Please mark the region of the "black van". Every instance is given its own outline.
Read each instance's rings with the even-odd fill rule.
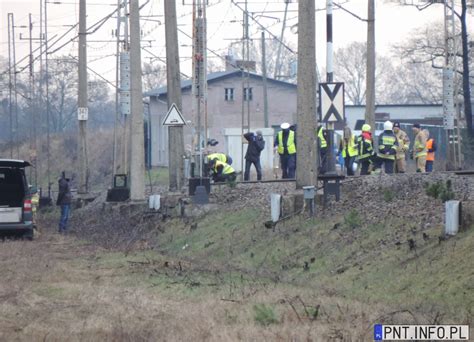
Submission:
[[[25,168],[31,165],[29,162],[21,160],[5,159],[0,159],[0,236],[11,235],[21,236],[29,239],[33,239],[33,218],[31,197],[29,193],[28,185],[25,174]]]

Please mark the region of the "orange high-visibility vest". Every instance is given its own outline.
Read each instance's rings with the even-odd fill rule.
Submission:
[[[426,161],[434,161],[435,159],[435,152],[428,152],[426,157]],[[426,143],[426,149],[429,150],[433,148],[433,144],[434,140],[433,139],[429,139]]]

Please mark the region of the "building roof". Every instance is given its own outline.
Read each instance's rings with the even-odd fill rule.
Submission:
[[[207,75],[208,84],[221,80],[228,78],[237,76],[242,78],[242,73],[246,74],[248,73],[241,70],[231,70],[229,71],[214,72]],[[162,86],[144,93],[143,96],[146,97],[152,97],[166,95],[167,93],[167,86]],[[267,82],[277,83],[284,86],[296,88],[296,84],[291,83],[274,79],[267,77]],[[192,85],[192,80],[190,79],[180,81],[182,90],[190,89]],[[249,76],[254,79],[261,79],[264,78],[260,75],[255,73],[249,72]]]

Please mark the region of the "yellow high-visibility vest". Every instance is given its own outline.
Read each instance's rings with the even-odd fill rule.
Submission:
[[[317,135],[320,140],[320,147],[322,148],[326,148],[327,146],[327,142],[323,134],[323,127],[321,126],[318,131],[318,133]]]
[[[295,154],[296,152],[296,148],[294,136],[294,131],[290,130],[289,131],[288,135],[287,146],[288,154]],[[283,135],[283,131],[279,131],[281,132],[278,132],[278,149],[277,149],[279,154],[284,154]]]
[[[217,170],[218,166],[222,165],[223,167],[222,175],[223,174],[228,174],[235,173],[235,171],[231,166],[224,162],[216,161],[214,169],[214,170],[217,174]]]
[[[358,154],[357,145],[355,141],[355,136],[353,136],[349,141],[347,148],[345,148],[342,151],[342,157],[345,158],[346,156],[346,149],[347,149],[349,156],[350,157],[357,156]]]

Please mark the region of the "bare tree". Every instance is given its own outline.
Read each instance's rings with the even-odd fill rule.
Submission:
[[[462,92],[464,103],[464,110],[468,134],[472,137],[474,137],[472,110],[470,76],[469,53],[469,48],[467,22],[467,16],[468,10],[474,8],[474,0],[460,0],[460,8],[453,8],[455,15],[460,21],[461,48],[459,52],[456,52],[461,60],[462,70],[455,70],[462,74]],[[425,41],[429,44],[422,44],[418,47],[422,49],[416,53],[431,52],[425,55],[432,58],[433,67],[437,65],[433,62],[441,56],[438,55],[444,56],[444,38],[441,45],[433,45],[431,42]],[[413,1],[407,3],[407,0],[389,0],[393,2],[398,2],[404,5],[411,5],[416,7],[421,10],[439,2],[431,0],[417,1],[415,5]],[[442,32],[441,28],[438,32]],[[436,46],[436,50],[432,48]]]
[[[166,84],[166,70],[165,66],[158,64],[148,63],[144,63],[142,69],[142,75],[143,91],[145,92],[162,86]]]
[[[286,42],[285,40],[284,44],[292,49],[291,51],[286,48],[281,49],[280,63],[281,65],[280,74],[277,78],[290,82],[296,82],[296,67],[297,57],[296,53],[292,51],[296,51],[291,42]],[[276,64],[278,49],[280,42],[276,40],[267,40],[265,41],[266,69],[268,75],[273,75],[277,67]],[[262,67],[261,63],[262,57],[262,47],[260,39],[250,41],[250,60],[255,61],[257,66],[256,68],[257,73],[262,73]],[[242,42],[234,43],[228,48],[235,60],[242,58]]]

